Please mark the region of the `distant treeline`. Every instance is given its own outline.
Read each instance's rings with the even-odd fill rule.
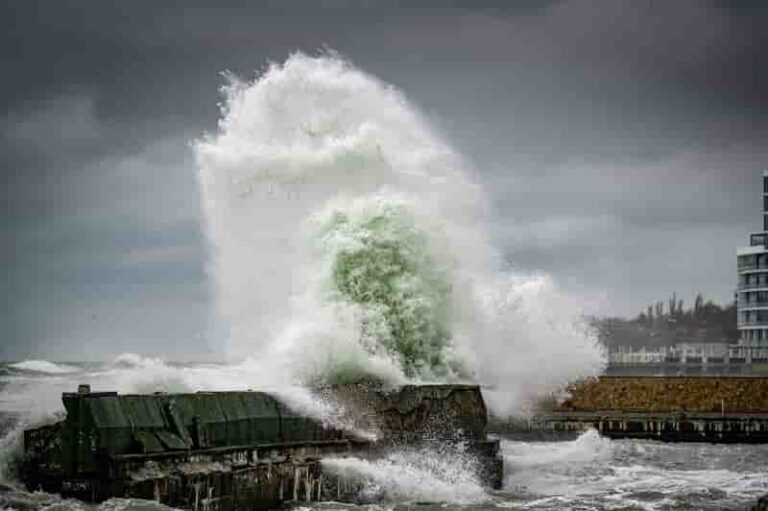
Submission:
[[[600,339],[606,346],[652,347],[669,346],[684,342],[722,342],[735,341],[737,338],[735,302],[722,306],[709,300],[705,301],[701,293],[694,295],[693,304],[689,309],[684,309],[684,302],[673,293],[667,301],[659,301],[649,306],[632,319],[618,318],[593,318],[593,325],[597,328]]]

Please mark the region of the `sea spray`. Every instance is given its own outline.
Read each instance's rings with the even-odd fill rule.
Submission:
[[[299,383],[360,378],[368,374],[390,382],[472,379],[495,389],[490,402],[496,412],[507,413],[576,378],[594,374],[602,368],[604,357],[579,311],[547,277],[522,275],[504,269],[490,241],[488,202],[464,161],[430,129],[427,122],[400,92],[331,53],[312,57],[296,53],[281,64],[271,64],[251,82],[229,77],[218,131],[195,143],[218,308],[229,329],[230,355],[250,354],[265,374]]]
[[[451,310],[449,269],[431,252],[426,232],[417,226],[409,203],[401,198],[378,194],[347,201],[333,203],[315,219],[316,229],[315,244],[317,255],[321,261],[321,289],[326,301],[339,302],[356,307],[360,325],[359,341],[369,354],[391,357],[409,378],[442,379],[457,372],[459,361],[451,359]],[[326,374],[326,378],[339,379],[334,374]]]
[[[485,341],[473,346],[481,365],[480,376],[482,382],[488,384],[483,393],[491,409],[497,413],[523,415],[531,414],[539,399],[545,396],[559,398],[564,396],[564,385],[579,378],[600,373],[604,368],[605,356],[592,328],[579,314],[572,300],[559,291],[551,277],[545,274],[519,275],[512,272],[500,272],[493,281],[478,281],[477,298],[483,318],[477,324],[479,338]]]
[[[378,193],[385,187],[414,196],[426,217],[441,218],[440,210],[455,210],[450,216],[477,217],[479,188],[462,175],[459,158],[431,132],[398,91],[361,72],[344,61],[328,56],[315,59],[297,54],[281,65],[272,65],[253,84],[234,81],[225,88],[226,98],[219,132],[198,142],[196,148],[219,306],[230,330],[230,352],[249,354],[275,343],[285,329],[296,330],[295,325],[304,320],[308,276],[314,267],[310,254],[312,233],[302,228],[308,218],[326,206],[329,200]],[[481,233],[473,229],[465,234],[468,244]],[[345,335],[342,320],[338,337]]]
[[[460,505],[479,504],[490,499],[479,479],[473,456],[454,448],[440,447],[405,450],[394,450],[379,460],[368,460],[351,457],[343,458],[329,458],[322,461],[324,472],[329,479],[335,480],[343,497],[361,503],[419,502],[448,503]]]
[[[61,374],[78,372],[80,368],[71,365],[59,364],[44,360],[26,360],[24,361],[10,364],[6,367],[13,370],[53,374]]]

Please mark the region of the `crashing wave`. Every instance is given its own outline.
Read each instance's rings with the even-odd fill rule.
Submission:
[[[312,57],[297,53],[281,64],[272,64],[251,82],[229,77],[218,132],[196,141],[195,149],[215,280],[216,301],[228,331],[231,356],[254,354],[264,374],[295,382],[346,381],[368,377],[395,382],[471,379],[498,389],[493,405],[502,412],[578,377],[596,374],[603,366],[603,354],[576,306],[548,279],[507,271],[491,243],[489,203],[463,160],[431,130],[427,122],[400,92],[333,54]],[[508,368],[525,368],[520,376]]]

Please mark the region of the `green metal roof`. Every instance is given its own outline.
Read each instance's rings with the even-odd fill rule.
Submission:
[[[96,435],[99,448],[114,454],[134,452],[154,452],[189,449],[194,445],[201,447],[274,443],[284,441],[313,440],[322,437],[322,427],[320,423],[294,413],[268,393],[250,392],[209,392],[189,394],[123,395],[69,394],[68,417],[77,422],[79,428],[91,428]]]

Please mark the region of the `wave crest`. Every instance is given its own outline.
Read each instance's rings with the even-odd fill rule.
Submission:
[[[313,57],[296,53],[281,64],[272,64],[252,82],[229,77],[218,133],[200,139],[195,146],[215,280],[216,302],[228,330],[228,348],[232,356],[259,353],[264,371],[283,379],[286,371],[294,381],[342,380],[369,375],[394,381],[442,381],[467,377],[498,388],[498,406],[503,413],[535,395],[602,369],[604,359],[594,336],[580,319],[578,308],[558,291],[551,280],[508,272],[491,244],[489,202],[460,157],[430,129],[428,123],[400,92],[332,54]],[[520,376],[512,375],[509,367],[523,371]]]
[[[26,360],[21,362],[9,364],[8,367],[20,371],[49,374],[61,374],[74,373],[81,370],[79,367],[57,363],[45,360]]]

